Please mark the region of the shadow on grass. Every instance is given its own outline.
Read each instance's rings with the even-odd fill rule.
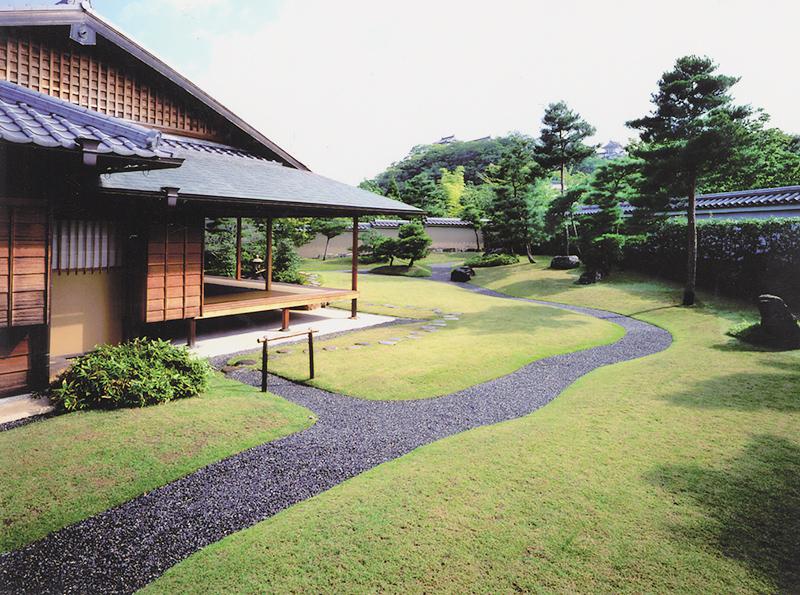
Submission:
[[[800,412],[800,367],[787,362],[772,361],[766,357],[756,362],[759,366],[773,367],[776,371],[772,373],[767,372],[753,373],[744,372],[718,376],[700,383],[692,384],[690,391],[665,397],[678,406],[702,408],[733,409],[743,411],[772,410],[784,412]]]
[[[650,474],[650,481],[679,496],[688,496],[704,509],[707,516],[697,523],[676,526],[675,530],[682,537],[706,545],[711,537],[712,543],[724,556],[743,562],[753,570],[773,582],[782,591],[797,592],[800,587],[800,445],[783,438],[770,435],[761,435],[754,438],[727,469],[717,469],[691,464],[659,467]]]

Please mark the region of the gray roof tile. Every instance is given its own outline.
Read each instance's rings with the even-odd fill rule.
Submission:
[[[424,214],[420,210],[401,202],[306,171],[285,166],[238,148],[181,137],[165,136],[162,142],[175,156],[184,160],[180,168],[145,172],[124,172],[102,175],[101,180],[102,190],[118,192],[147,192],[160,193],[163,187],[177,187],[182,197],[216,200],[234,200],[279,207],[289,204],[295,211],[336,210],[348,213],[393,213]]]
[[[0,81],[0,140],[18,144],[33,144],[47,148],[80,149],[78,140],[94,140],[100,143],[96,151],[102,154],[110,154],[128,157],[135,156],[143,158],[172,157],[170,152],[159,146],[161,135],[156,131],[92,111],[62,100],[45,95],[5,81]]]

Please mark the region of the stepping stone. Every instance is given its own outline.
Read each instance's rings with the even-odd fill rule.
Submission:
[[[450,315],[447,315],[443,317],[443,320],[450,321],[458,321],[459,319],[459,317]]]
[[[356,344],[348,347],[349,350],[362,349],[363,347],[362,345]]]
[[[277,349],[275,352],[275,353],[280,354],[288,354],[292,353],[292,350],[290,349]]]
[[[371,344],[368,342],[357,342],[356,341],[355,346],[361,346],[359,347],[368,346]]]
[[[447,322],[444,320],[438,320],[432,322],[431,325],[440,327],[444,327],[447,326]]]
[[[398,344],[394,341],[383,340],[378,342],[380,343],[378,344],[384,345],[388,345],[392,346]]]
[[[241,359],[234,365],[241,366],[248,366],[255,365],[259,362],[253,359]]]
[[[419,328],[422,330],[427,331],[434,330],[438,330],[436,326],[428,325],[426,325]]]
[[[338,347],[336,346],[327,346],[323,347],[323,350],[328,351],[334,351],[338,349]]]
[[[221,371],[225,374],[229,374],[233,372],[238,370],[240,368],[236,365],[226,365],[221,368]]]
[[[438,327],[427,327],[428,328],[422,328],[427,332],[435,332],[441,329]]]
[[[397,307],[397,306],[390,304],[383,304],[384,307],[391,308],[393,309]]]
[[[412,339],[420,339],[423,337],[419,335],[407,335],[407,338]]]
[[[402,340],[402,337],[391,337],[387,340],[398,342]]]

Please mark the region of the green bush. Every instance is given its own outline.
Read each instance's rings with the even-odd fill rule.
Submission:
[[[195,358],[186,348],[174,346],[166,340],[141,338],[117,345],[101,345],[91,352],[77,358],[73,363],[48,389],[47,394],[53,404],[61,410],[72,411],[91,409],[111,409],[125,407],[141,407],[196,395],[206,388],[210,367],[205,361]]]
[[[639,240],[641,236],[627,236],[620,234],[612,234],[611,233],[601,235],[591,240],[584,249],[581,259],[588,271],[599,272],[606,276],[623,262],[625,245],[632,241],[634,242]]]
[[[518,263],[518,258],[515,256],[507,254],[486,254],[484,255],[476,255],[465,260],[464,265],[472,267],[489,267],[509,265]]]
[[[704,219],[698,221],[698,245],[697,284],[712,291],[746,299],[751,301],[764,292],[782,296],[793,309],[800,309],[800,277],[797,273],[800,268],[800,218],[770,218],[766,219]],[[681,281],[685,278],[686,257],[686,220],[678,219],[661,223],[644,238],[626,242],[624,248],[624,265],[641,271]]]
[[[290,239],[286,238],[281,238],[276,241],[274,250],[273,261],[273,280],[279,282],[301,284],[303,280],[299,270],[301,260]]]

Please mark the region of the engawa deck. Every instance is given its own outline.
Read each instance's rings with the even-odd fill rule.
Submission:
[[[264,290],[264,281],[252,280],[240,280],[224,277],[205,275],[204,280],[207,289],[203,302],[203,312],[199,319],[204,319],[272,310],[281,310],[354,299],[358,297],[358,291],[306,286],[285,283],[273,282],[270,290]]]

